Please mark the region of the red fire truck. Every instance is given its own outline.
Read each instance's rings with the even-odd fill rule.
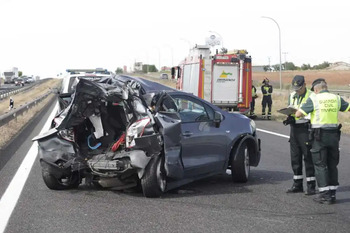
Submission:
[[[172,68],[172,78],[177,80],[177,84],[176,88],[183,91],[191,93],[214,104],[215,105],[225,109],[243,112],[249,111],[251,99],[252,99],[252,76],[251,57],[247,55],[247,50],[236,50],[232,52],[211,54],[210,47],[206,46],[196,45],[190,52],[189,56],[178,66]]]

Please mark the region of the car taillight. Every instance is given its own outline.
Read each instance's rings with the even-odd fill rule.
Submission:
[[[64,139],[68,141],[75,142],[75,137],[74,130],[72,129],[63,129],[65,130],[60,130],[59,133],[60,136]]]

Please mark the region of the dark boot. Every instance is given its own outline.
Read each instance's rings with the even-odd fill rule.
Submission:
[[[313,199],[314,201],[319,203],[322,204],[333,204],[335,203],[335,199],[333,202],[331,197],[331,193],[328,189],[328,191],[321,192]]]
[[[331,203],[329,204],[334,204],[336,201],[336,190],[330,190],[330,197],[331,197],[330,201]]]
[[[294,182],[291,188],[290,188],[285,192],[288,193],[298,193],[303,192],[303,185],[302,180],[300,181],[294,181]]]
[[[315,181],[310,181],[308,182],[307,183],[307,192],[306,190],[305,195],[314,195],[316,194],[316,190],[315,189],[316,185]]]

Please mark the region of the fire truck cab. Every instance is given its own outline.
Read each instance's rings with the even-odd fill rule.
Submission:
[[[224,109],[245,112],[249,111],[251,99],[252,99],[252,78],[251,59],[246,50],[235,50],[231,52],[223,53],[216,53],[215,55],[211,55],[210,47],[205,45],[196,45],[190,52],[189,56],[182,61],[179,66],[171,68],[172,78],[177,80],[176,88],[183,91],[191,93],[214,104],[219,107]]]

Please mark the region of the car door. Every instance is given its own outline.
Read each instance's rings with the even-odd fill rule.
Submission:
[[[213,121],[214,115],[214,109],[199,99],[186,95],[177,94],[172,96],[176,103],[181,120],[181,155],[185,171],[185,175],[189,176],[221,171],[223,171],[226,158],[228,140],[227,133],[221,127],[216,127]]]

